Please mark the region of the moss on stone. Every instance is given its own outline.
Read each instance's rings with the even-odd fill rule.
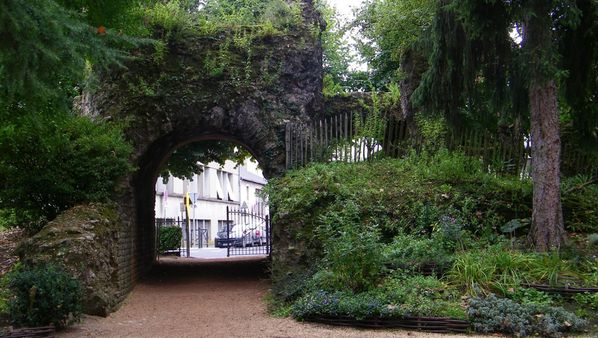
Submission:
[[[88,314],[105,316],[117,306],[119,298],[120,291],[116,283],[118,270],[118,236],[121,226],[115,204],[98,204],[92,204],[75,206],[60,215],[53,221],[47,224],[39,233],[24,241],[18,249],[19,256],[24,264],[32,266],[51,263],[61,266],[81,282],[84,288],[84,312]]]

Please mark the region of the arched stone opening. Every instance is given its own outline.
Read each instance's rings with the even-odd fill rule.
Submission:
[[[135,224],[137,228],[137,247],[141,248],[140,255],[144,259],[142,264],[146,267],[154,261],[156,253],[155,240],[155,229],[154,225],[155,219],[154,209],[155,195],[154,187],[160,172],[171,153],[176,149],[190,143],[205,141],[227,141],[242,147],[251,153],[252,157],[262,164],[264,171],[264,176],[268,178],[280,173],[280,165],[276,163],[267,161],[264,155],[265,151],[262,145],[253,140],[241,141],[234,135],[205,131],[207,132],[183,133],[172,133],[163,137],[150,146],[145,156],[141,157],[139,162],[140,166],[135,176],[133,185],[135,200],[136,217]]]
[[[215,37],[192,35],[181,40],[165,41],[165,47],[157,58],[156,50],[148,46],[135,51],[136,58],[126,62],[126,67],[117,68],[103,74],[94,93],[84,96],[79,105],[84,114],[126,123],[126,136],[133,146],[131,161],[135,171],[123,178],[114,199],[117,205],[118,226],[111,240],[115,245],[110,257],[110,266],[115,271],[109,282],[119,293],[117,303],[125,297],[140,277],[151,267],[155,253],[153,218],[154,185],[160,168],[173,150],[187,143],[211,139],[228,140],[246,147],[260,164],[266,177],[271,178],[285,171],[285,127],[288,122],[307,121],[322,109],[322,51],[319,33],[324,24],[310,0],[302,0],[304,25],[284,34],[253,37],[251,46],[242,48],[233,46],[223,49],[228,63],[218,64],[227,32]]]

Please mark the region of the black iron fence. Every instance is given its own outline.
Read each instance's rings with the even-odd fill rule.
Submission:
[[[271,251],[271,227],[269,215],[261,212],[253,212],[249,211],[245,208],[235,208],[227,207],[227,220],[225,226],[218,234],[216,240],[216,247],[227,247],[227,256],[260,255],[269,255]]]
[[[189,226],[189,244],[190,248],[203,248],[209,246],[209,227],[204,220],[198,219],[190,219],[188,224],[186,219],[177,217],[176,219],[172,218],[158,218],[155,220],[157,239],[157,248],[161,247],[160,243],[168,242],[169,240],[163,237],[166,232],[161,228],[176,228],[180,230],[180,240],[177,248],[169,248],[168,251],[175,252],[178,250],[179,253],[187,250],[187,223]]]

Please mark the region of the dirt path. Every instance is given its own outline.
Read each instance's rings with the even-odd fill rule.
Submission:
[[[397,330],[387,331],[354,329],[306,323],[300,323],[288,318],[274,318],[267,314],[265,304],[262,299],[269,287],[264,261],[244,260],[232,262],[203,262],[196,260],[189,261],[182,259],[172,260],[162,261],[149,278],[139,284],[119,310],[106,318],[86,317],[83,322],[59,334],[60,337],[415,337],[445,337],[446,335],[423,334]]]

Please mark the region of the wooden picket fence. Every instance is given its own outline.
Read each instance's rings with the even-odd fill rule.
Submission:
[[[413,137],[409,134],[407,122],[393,118],[372,118],[360,113],[343,113],[302,123],[289,121],[286,126],[286,169],[302,167],[310,163],[343,162],[357,162],[370,161],[384,157],[399,158],[413,150],[420,152],[426,148],[426,141],[420,136]],[[442,145],[451,151],[459,151],[467,155],[479,158],[489,170],[499,173],[508,173],[527,177],[531,171],[531,152],[528,139],[522,134],[500,135],[486,131],[473,129],[458,129],[447,131]],[[598,177],[598,163],[589,156],[575,152],[563,146],[563,170],[567,175],[582,174]]]

